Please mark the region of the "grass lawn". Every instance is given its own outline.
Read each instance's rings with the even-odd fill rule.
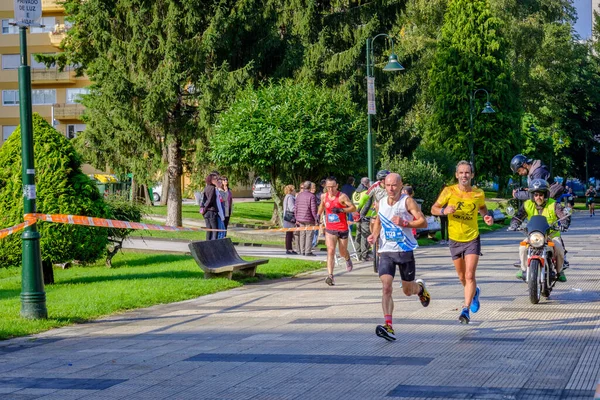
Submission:
[[[274,205],[274,201],[261,201],[259,202],[246,202],[234,203],[230,223],[265,224],[270,221],[272,214]],[[199,207],[195,205],[182,205],[182,217],[202,220],[203,218],[199,211]],[[144,208],[144,212],[148,215],[157,215],[166,216],[166,206],[157,206],[153,207],[148,207]]]
[[[113,268],[105,268],[102,261],[88,267],[77,267],[65,270],[54,269],[56,284],[45,286],[49,319],[45,320],[28,320],[20,318],[21,268],[0,269],[0,339],[27,335],[70,324],[94,319],[126,310],[185,300],[237,287],[260,280],[290,277],[302,272],[324,268],[324,263],[311,261],[288,259],[270,259],[269,263],[258,267],[258,277],[246,278],[241,275],[234,275],[234,280],[220,279],[206,280],[202,271],[190,256],[157,254],[127,251],[116,255],[113,261]]]

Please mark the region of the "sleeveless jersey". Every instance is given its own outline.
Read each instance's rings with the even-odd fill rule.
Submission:
[[[332,208],[344,208],[344,206],[340,203],[339,199],[341,192],[338,192],[333,200],[329,198],[329,194],[327,192],[325,195],[326,222],[326,229],[336,231],[348,231],[347,214],[343,212],[338,214],[332,212]]]
[[[405,252],[412,251],[418,247],[418,243],[414,236],[411,228],[403,228],[394,224],[391,220],[393,216],[398,216],[404,220],[411,221],[415,218],[406,208],[406,201],[409,196],[403,194],[398,201],[394,205],[389,205],[387,196],[383,198],[379,201],[379,206],[378,217],[381,223],[381,229],[379,241],[379,252]]]

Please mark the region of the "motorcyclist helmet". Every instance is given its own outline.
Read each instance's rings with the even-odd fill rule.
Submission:
[[[386,170],[381,170],[377,172],[376,176],[376,180],[379,181],[384,180],[390,173],[390,171]]]
[[[549,191],[549,185],[547,181],[543,179],[535,179],[530,182],[528,189],[530,196],[531,200],[534,200],[534,193],[543,193],[545,199],[548,199]]]
[[[512,159],[510,163],[510,167],[514,174],[518,173],[518,169],[523,167],[523,164],[527,163],[527,164],[531,163],[531,160],[521,154],[516,154]]]

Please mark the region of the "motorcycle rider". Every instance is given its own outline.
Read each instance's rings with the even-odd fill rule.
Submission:
[[[508,230],[513,231],[518,228],[524,218],[530,218],[535,215],[544,215],[550,225],[567,216],[562,205],[549,197],[549,185],[547,181],[543,179],[533,179],[528,186],[528,191],[531,199],[525,201],[511,221]],[[559,227],[559,231],[552,231],[549,236],[553,239],[554,245],[554,254],[556,258],[556,270],[559,282],[566,282],[567,280],[563,270],[564,256],[565,252],[560,233],[566,231],[569,225],[569,218],[561,220]],[[525,280],[525,273],[527,265],[527,246],[521,246],[519,250],[521,261],[521,269],[517,274],[517,278]]]
[[[548,181],[550,174],[549,170],[545,164],[543,164],[541,160],[533,160],[524,156],[521,154],[517,154],[512,159],[510,163],[510,167],[513,173],[523,176],[527,176],[527,182],[528,186],[534,179],[541,179]],[[527,192],[527,189],[515,189],[513,192],[513,197],[519,200],[524,201],[528,200],[530,196]]]
[[[517,154],[511,159],[510,167],[513,173],[523,176],[527,176],[527,182],[528,186],[534,179],[542,179],[548,182],[550,177],[550,172],[547,166],[540,160],[534,160],[526,157],[521,154]],[[549,186],[549,197],[556,199],[560,197],[564,190],[560,184],[556,183]],[[513,197],[520,201],[524,201],[528,200],[530,196],[528,193],[527,189],[519,189],[517,190],[513,190]],[[569,262],[567,261],[565,255],[564,263],[568,268]],[[513,265],[517,266],[520,262],[518,261]]]

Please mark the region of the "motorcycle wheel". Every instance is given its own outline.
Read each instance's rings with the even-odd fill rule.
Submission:
[[[546,297],[547,299],[550,295],[551,289],[551,275],[550,271],[552,270],[552,264],[547,263],[546,266],[546,270],[545,268],[543,276],[544,275],[541,280],[542,282],[542,288],[541,292],[542,296]]]
[[[541,292],[541,283],[539,279],[541,272],[541,265],[540,260],[534,259],[530,261],[528,277],[528,286],[530,302],[533,304],[538,304],[540,300]]]

